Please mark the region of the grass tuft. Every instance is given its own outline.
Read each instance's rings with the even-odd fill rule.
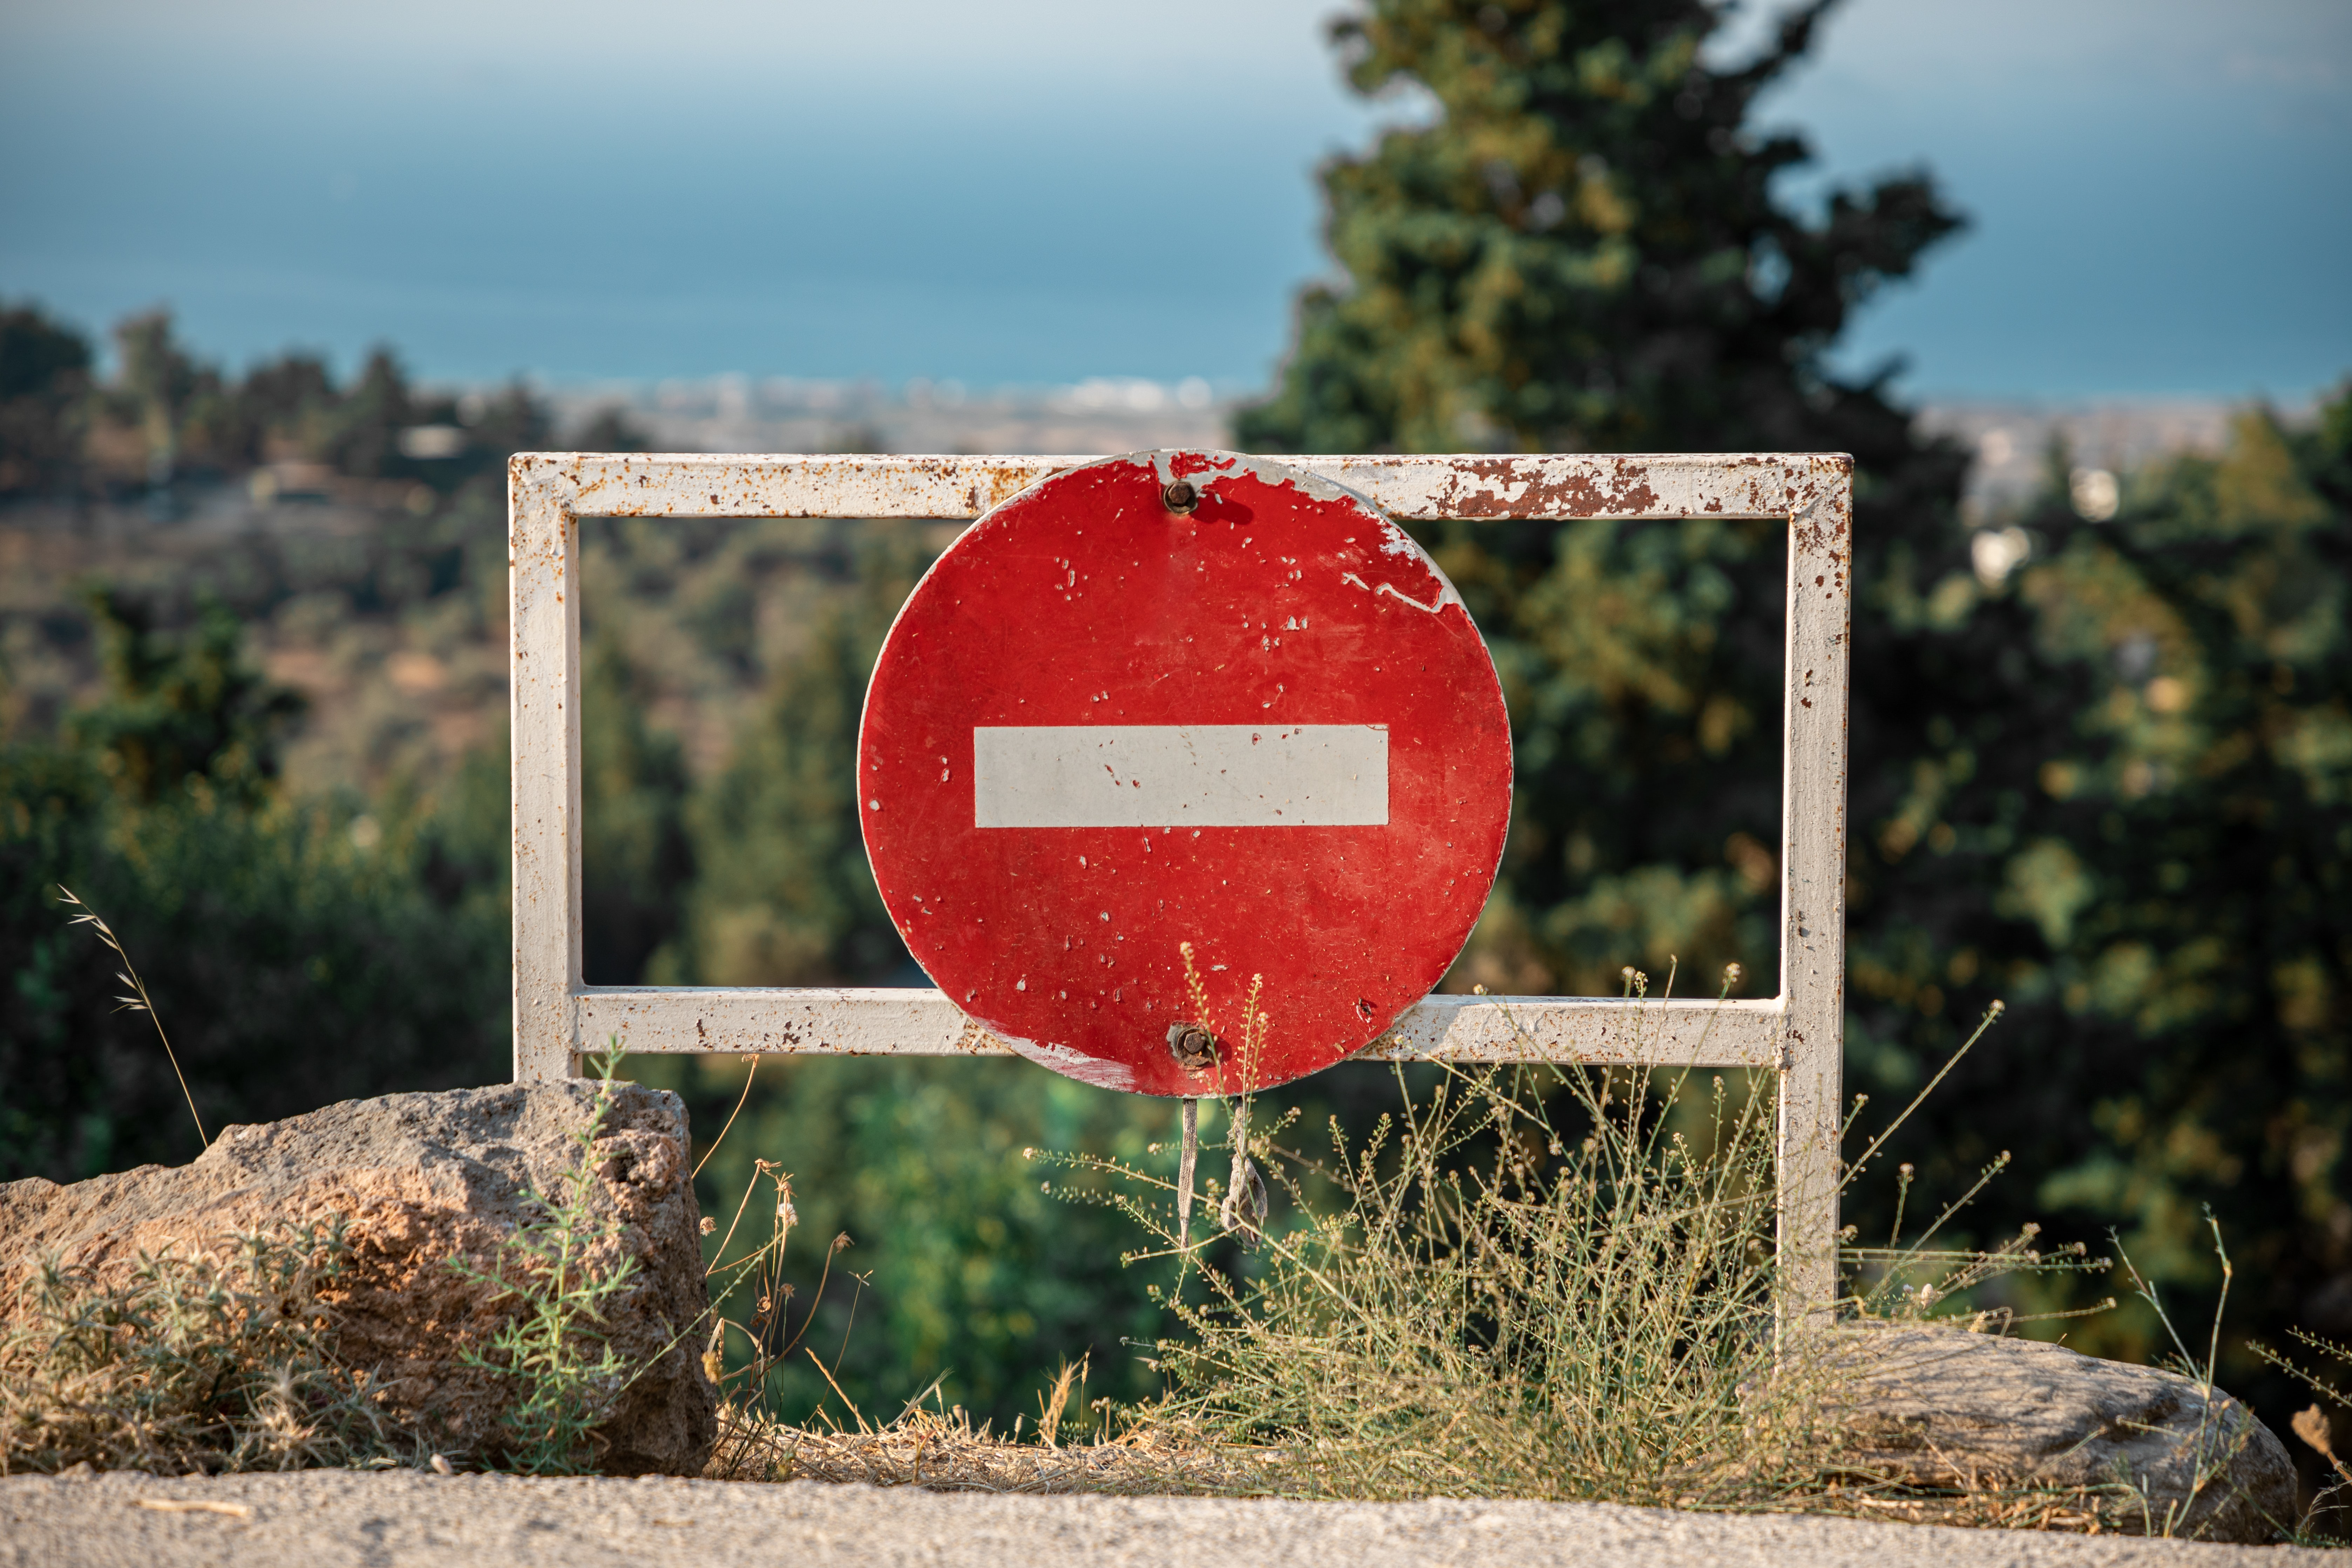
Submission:
[[[1129,1205],[1188,1269],[1166,1300],[1186,1333],[1152,1347],[1171,1386],[1164,1400],[1129,1413],[1136,1426],[1257,1452],[1275,1490],[1332,1498],[1426,1496],[1594,1497],[1685,1506],[1722,1505],[1781,1488],[1812,1409],[1801,1366],[1775,1359],[1770,1100],[1715,1080],[1691,1117],[1684,1081],[1619,1069],[1444,1068],[1433,1089],[1417,1098],[1399,1074],[1399,1109],[1354,1144],[1334,1121],[1321,1155],[1283,1146],[1281,1120],[1248,1151],[1290,1199],[1294,1223],[1260,1237],[1262,1263],[1219,1262],[1180,1243],[1148,1200]]]
[[[340,1231],[308,1226],[278,1236],[250,1233],[237,1237],[225,1257],[142,1255],[126,1279],[115,1284],[48,1258],[23,1280],[0,1350],[0,1473],[54,1472],[75,1465],[183,1474],[411,1462],[414,1442],[383,1422],[368,1374],[340,1365],[329,1350],[330,1299],[349,1253]]]

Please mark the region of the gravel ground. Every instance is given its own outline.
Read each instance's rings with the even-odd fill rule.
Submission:
[[[233,1563],[237,1568],[425,1568],[628,1565],[658,1568],[820,1561],[889,1564],[1181,1563],[1186,1568],[1360,1568],[1461,1563],[1645,1568],[1873,1568],[1930,1561],[1938,1568],[2023,1564],[2038,1568],[2214,1568],[2347,1563],[2345,1553],[1887,1524],[1821,1518],[1702,1515],[1596,1504],[1434,1501],[1381,1504],[1087,1496],[1005,1496],[796,1482],[782,1485],[653,1479],[537,1479],[393,1472],[313,1472],[170,1480],[125,1472],[78,1479],[20,1477],[0,1480],[0,1564],[142,1568]]]

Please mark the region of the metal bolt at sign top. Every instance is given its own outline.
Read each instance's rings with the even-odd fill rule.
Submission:
[[[1170,511],[1181,515],[1190,514],[1196,509],[1200,499],[1199,490],[1189,481],[1178,480],[1168,484],[1163,492],[1164,504]]]

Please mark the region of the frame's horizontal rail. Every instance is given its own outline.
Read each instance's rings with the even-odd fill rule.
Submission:
[[[1012,1055],[1011,1047],[984,1031],[937,990],[907,988],[804,989],[588,987],[575,993],[575,1049],[593,1052],[614,1041],[630,1052],[946,1056]],[[1537,1061],[1772,1068],[1782,1063],[1784,1006],[1778,1001],[1723,1002],[1433,995],[1413,1007],[1358,1058],[1387,1061],[1528,1062]]]
[[[1726,456],[1622,455],[1297,457],[1282,460],[1349,487],[1393,516],[1409,521],[1600,517],[1654,519],[1793,516],[1849,479],[1851,460],[1841,455],[1756,454]],[[515,458],[517,479],[567,489],[562,505],[574,515],[972,519],[1038,480],[1094,458],[1082,457],[594,455],[527,454]]]

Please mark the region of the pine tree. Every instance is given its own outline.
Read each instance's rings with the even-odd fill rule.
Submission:
[[[2192,458],[2140,478],[2110,523],[2077,514],[2060,451],[2045,495],[2016,518],[2028,563],[1979,575],[1958,505],[1964,455],[1917,433],[1887,379],[1840,375],[1828,357],[1857,309],[1959,225],[1925,174],[1900,175],[1801,210],[1774,183],[1809,157],[1801,137],[1753,129],[1756,98],[1811,47],[1825,5],[1792,11],[1752,60],[1711,63],[1725,8],[1697,0],[1376,0],[1335,30],[1359,89],[1417,84],[1435,112],[1325,170],[1328,242],[1346,280],[1303,292],[1293,351],[1274,396],[1240,416],[1237,437],[1259,450],[1843,450],[1857,459],[1849,868],[1848,1083],[1885,1099],[1908,1097],[1996,995],[2006,1016],[1888,1154],[1916,1162],[1924,1195],[1954,1196],[2003,1151],[2016,1164],[1947,1235],[1990,1238],[2030,1219],[2099,1247],[2112,1224],[2157,1277],[2209,1289],[2218,1282],[2198,1215],[2210,1203],[2260,1278],[2242,1268],[2232,1317],[2259,1335],[2313,1312],[2352,1332],[2352,1187],[2341,1154],[2352,1121],[2342,1067],[2352,994],[2352,924],[2344,914],[2345,774],[2348,396],[2304,435],[2253,417],[2221,459]],[[1773,973],[1782,542],[1778,524],[1563,522],[1423,528],[1489,638],[1513,712],[1519,788],[1502,887],[1449,985],[1613,992],[1621,964]],[[2066,1324],[2075,1345],[2147,1354],[2154,1323],[2125,1313]],[[1867,1184],[1848,1194],[1849,1216],[1884,1236],[1889,1194]]]
[[[1913,454],[1906,418],[1881,396],[1882,381],[1847,384],[1822,360],[1858,306],[1960,223],[1923,174],[1885,179],[1861,194],[1837,192],[1811,216],[1775,194],[1772,182],[1810,159],[1801,137],[1751,129],[1755,99],[1805,54],[1826,4],[1792,12],[1756,58],[1725,69],[1701,53],[1726,10],[1705,0],[1520,1],[1380,0],[1334,28],[1355,87],[1369,95],[1415,83],[1440,109],[1432,124],[1388,132],[1370,153],[1327,167],[1328,240],[1349,281],[1307,289],[1300,300],[1297,345],[1273,400],[1244,414],[1238,433],[1252,447],[1275,450],[1656,450],[1673,445],[1767,451],[1832,443],[1883,466]]]
[[[1237,422],[1244,444],[1270,450],[1846,450],[1860,461],[1857,535],[1867,543],[1918,537],[1958,549],[1958,455],[1916,437],[1878,379],[1842,380],[1823,361],[1854,309],[1959,224],[1924,174],[1892,178],[1802,214],[1772,187],[1810,156],[1801,137],[1751,128],[1756,98],[1805,54],[1824,6],[1790,13],[1752,60],[1718,67],[1702,51],[1725,13],[1698,0],[1603,4],[1380,0],[1334,29],[1358,89],[1376,94],[1410,81],[1427,90],[1439,112],[1325,170],[1329,242],[1348,281],[1303,293],[1296,344],[1276,395]],[[1770,974],[1779,791],[1780,530],[1736,523],[1647,525],[1447,525],[1423,531],[1494,644],[1515,714],[1520,783],[1504,892],[1457,981],[1513,989],[1614,990],[1622,965],[1744,962],[1750,973]]]

